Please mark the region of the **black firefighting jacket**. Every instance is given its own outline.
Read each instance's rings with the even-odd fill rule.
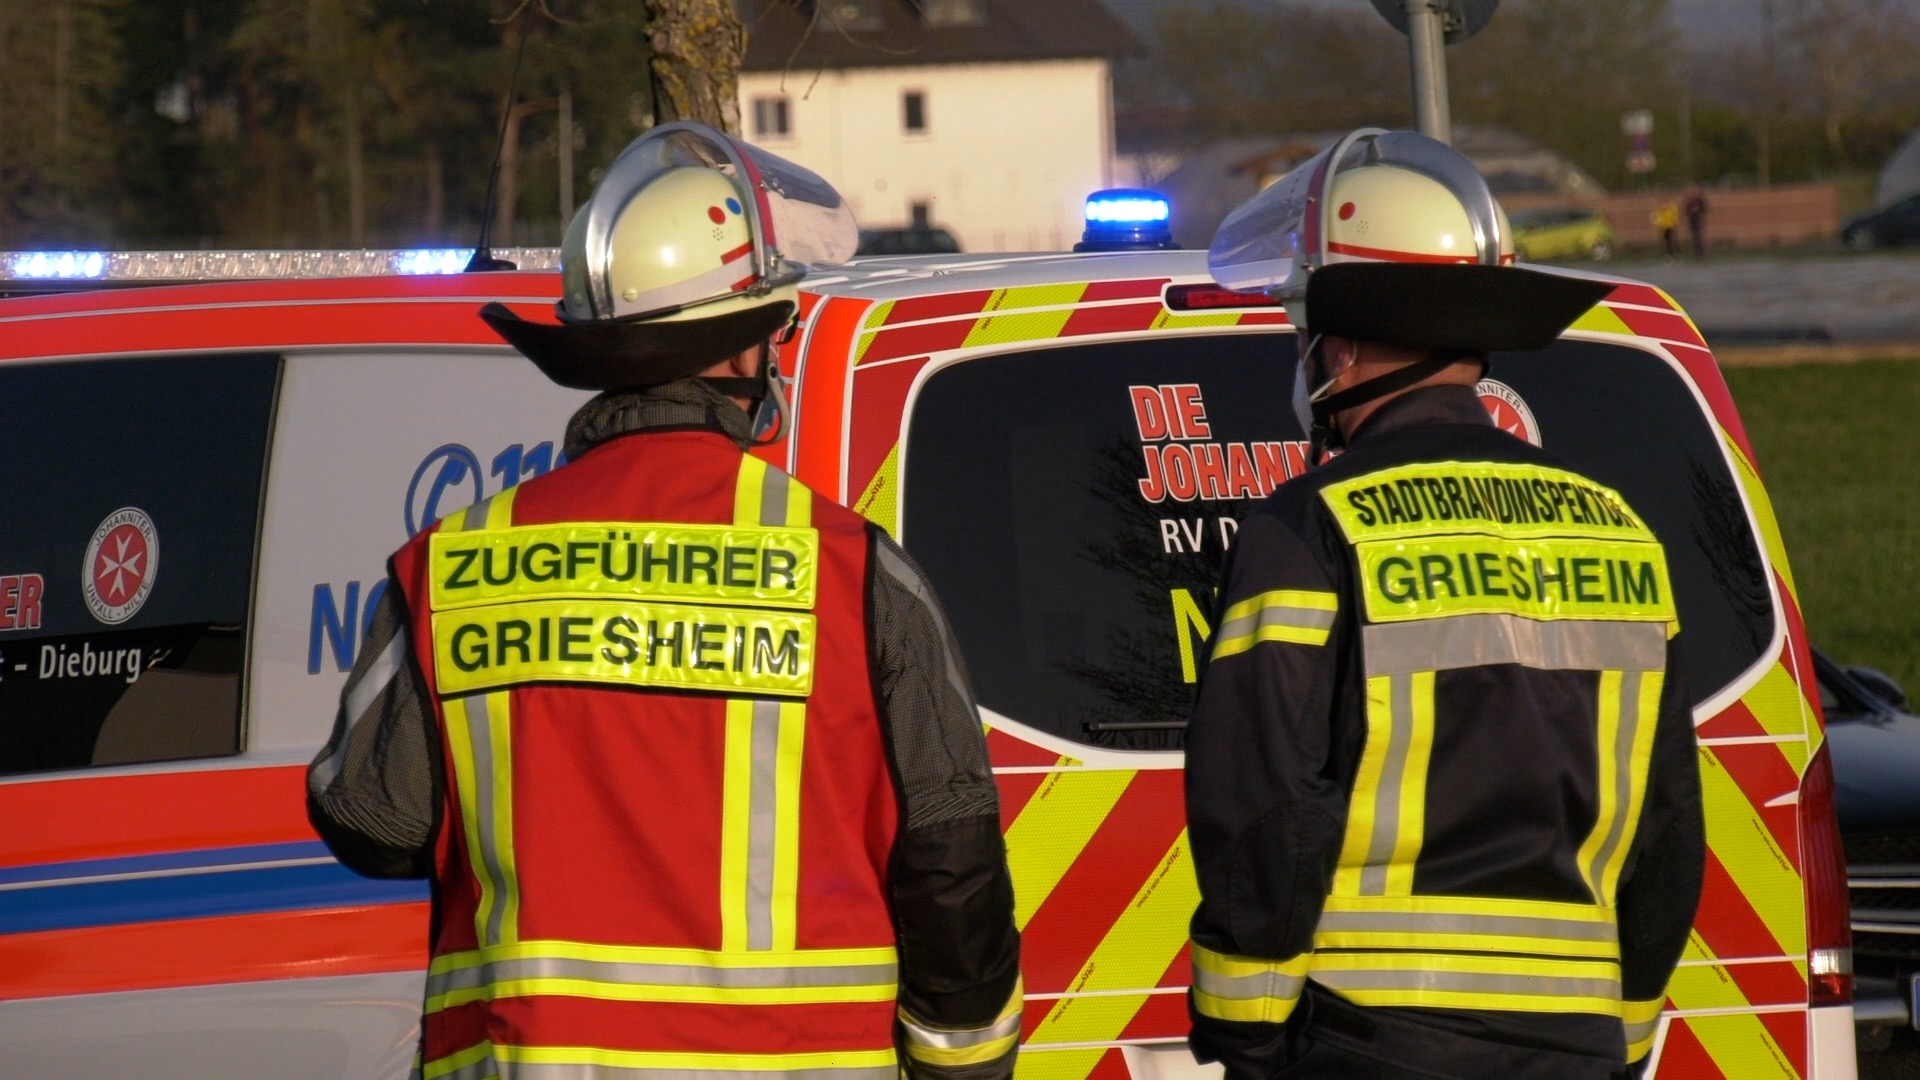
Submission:
[[[1265,1075],[1291,1051],[1286,1023],[1303,995],[1329,994],[1471,1040],[1476,1062],[1512,1046],[1512,1077],[1551,1075],[1569,1060],[1615,1068],[1648,1052],[1667,981],[1686,941],[1702,883],[1704,840],[1695,744],[1675,651],[1678,622],[1662,546],[1624,500],[1547,453],[1495,428],[1468,387],[1421,388],[1382,405],[1338,459],[1281,487],[1242,522],[1215,611],[1210,659],[1187,734],[1187,806],[1202,900],[1192,922],[1194,1050],[1239,1075]]]

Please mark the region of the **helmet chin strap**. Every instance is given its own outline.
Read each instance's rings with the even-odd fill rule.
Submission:
[[[1337,392],[1311,398],[1313,456],[1317,459],[1322,449],[1345,449],[1348,433],[1340,430],[1336,420],[1340,413],[1415,385],[1456,363],[1461,357],[1443,352],[1392,370]]]
[[[748,399],[749,404],[746,410],[752,422],[751,429],[755,432],[754,445],[762,446],[775,444],[785,437],[790,420],[789,407],[779,381],[778,363],[771,340],[760,345],[760,374],[752,377],[701,377],[703,381],[723,395]],[[767,430],[764,435],[760,434],[763,427]]]

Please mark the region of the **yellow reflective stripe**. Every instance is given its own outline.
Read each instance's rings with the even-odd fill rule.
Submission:
[[[1087,289],[1087,283],[1014,287],[994,290],[963,343],[964,348],[1057,337],[1073,312],[1073,308]],[[1007,310],[1012,314],[998,314]]]
[[[1731,436],[1722,429],[1723,443],[1735,463],[1741,487],[1753,509],[1755,522],[1769,562],[1785,582],[1788,592],[1798,601],[1797,587],[1788,561],[1777,518],[1769,496],[1752,463]]]
[[[429,537],[429,599],[435,611],[515,599],[638,596],[661,600],[714,601],[751,606],[811,608],[815,600],[818,536],[809,528],[606,521],[514,526],[476,531],[439,530]]]
[[[1765,925],[1784,955],[1801,955],[1807,950],[1803,881],[1760,816],[1753,802],[1721,763],[1712,746],[1700,746],[1698,758],[1708,847],[1728,872],[1742,894]]]
[[[1398,951],[1311,953],[1310,978],[1355,1003],[1365,1005],[1409,1006],[1620,1015],[1619,965],[1612,961],[1528,958],[1509,956]]]
[[[1628,741],[1623,744],[1621,687],[1625,672],[1611,670],[1598,673],[1597,722],[1598,747],[1597,808],[1595,824],[1576,855],[1578,869],[1596,903],[1611,904],[1614,896],[1604,887],[1598,863],[1602,849],[1617,841],[1624,819],[1622,804],[1623,789],[1631,783],[1631,774],[1625,771],[1633,733],[1631,726],[1626,733]]]
[[[1601,539],[1653,539],[1652,533],[1631,511],[1619,493],[1572,472],[1539,465],[1484,462],[1441,462],[1406,465],[1379,471],[1325,487],[1320,494],[1350,541],[1484,530],[1510,536],[1585,536]]]
[[[1367,679],[1367,734],[1349,808],[1348,823],[1332,892],[1346,895],[1405,895],[1411,892],[1414,866],[1423,842],[1426,777],[1433,743],[1433,672],[1374,676]]]
[[[1525,953],[1617,960],[1617,934],[1611,910],[1592,905],[1470,897],[1406,896],[1334,896],[1328,897],[1314,937],[1314,949],[1404,949],[1434,951]]]
[[[1015,924],[1022,930],[1059,882],[1104,821],[1134,777],[1134,771],[1100,769],[1050,773],[1004,833],[1008,863],[1015,890]]]
[[[1624,673],[1621,706],[1621,737],[1629,743],[1622,762],[1628,771],[1621,788],[1626,798],[1618,836],[1610,846],[1600,851],[1596,878],[1606,903],[1611,905],[1616,894],[1626,855],[1636,835],[1646,792],[1659,716],[1659,704],[1665,677],[1662,671]]]
[[[1262,593],[1234,604],[1224,613],[1212,655],[1215,660],[1247,651],[1259,642],[1274,641],[1318,646],[1326,643],[1337,612],[1337,596],[1331,592],[1295,590],[1275,590]]]
[[[721,874],[719,898],[721,909],[722,951],[742,952],[747,948],[749,832],[752,788],[754,700],[737,697],[726,702],[723,772],[723,810],[721,840]]]
[[[1800,737],[1811,734],[1815,728],[1805,694],[1786,665],[1777,662],[1741,698],[1767,735]]]
[[[481,888],[474,915],[477,940],[490,945],[513,940],[517,934],[518,895],[512,844],[512,770],[510,700],[506,693],[442,697],[470,870]],[[441,521],[440,531],[454,534],[510,527],[517,488],[511,487]],[[436,656],[436,682],[444,663]]]
[[[1434,737],[1434,694],[1435,672],[1412,673],[1407,682],[1409,731],[1406,755],[1399,790],[1394,848],[1386,869],[1385,893],[1404,896],[1412,893],[1415,866],[1424,841],[1424,818],[1427,778]]]
[[[627,964],[647,964],[708,968],[724,971],[806,971],[812,969],[890,965],[896,963],[897,951],[891,946],[838,949],[811,949],[780,953],[758,953],[673,947],[609,945],[552,939],[535,939],[506,945],[447,953],[433,959],[428,970],[432,976],[474,968],[485,963],[517,959],[546,958]]]
[[[1674,1023],[1685,1023],[1726,1076],[1742,1079],[1774,1077],[1784,1080],[1799,1080],[1798,1074],[1786,1064],[1789,1059],[1756,1013],[1736,1010],[1752,1009],[1752,1005],[1728,973],[1725,965],[1716,963],[1679,965],[1670,978],[1666,995],[1681,1014],[1697,1010],[1725,1010],[1723,1015],[1675,1017]],[[1691,934],[1684,959],[1717,961],[1698,933]],[[1796,970],[1804,979],[1806,970],[1804,959],[1792,962]]]
[[[1195,942],[1191,950],[1194,973],[1192,996],[1195,1009],[1201,1014],[1219,1020],[1278,1023],[1287,1019],[1297,1004],[1312,960],[1308,953],[1282,961],[1270,961],[1219,953]]]
[[[425,1010],[429,1013],[477,1001],[532,996],[564,996],[606,1001],[663,1002],[751,1005],[892,1002],[898,994],[898,982],[858,986],[724,986],[638,983],[561,976],[557,977],[499,978],[479,986],[459,988],[426,998]]]
[[[1086,996],[1057,998],[1027,1042],[1045,1044],[1107,1042],[1118,1038],[1146,1003],[1148,994],[1115,992],[1153,988],[1186,943],[1190,917],[1200,901],[1186,830],[1182,831],[1067,986]]]
[[[800,844],[801,780],[807,711],[805,702],[780,702],[776,743],[776,762],[771,912],[772,948],[776,951],[791,951],[796,947]]]
[[[631,1051],[584,1047],[539,1047],[495,1046],[492,1052],[501,1060],[517,1064],[594,1065],[612,1068],[790,1072],[817,1069],[877,1068],[895,1065],[897,1060],[892,1049],[767,1054],[699,1053],[676,1051]]]
[[[1473,534],[1373,541],[1356,544],[1362,594],[1370,621],[1381,623],[1469,614],[1510,614],[1533,619],[1605,619],[1671,623],[1676,615],[1664,549],[1656,542],[1538,537],[1521,539]]]
[[[494,1049],[492,1043],[483,1041],[452,1054],[424,1063],[421,1072],[423,1080],[434,1080],[492,1058]]]
[[[761,515],[764,489],[769,470],[767,463],[747,453],[742,457],[736,481],[735,506],[733,520],[736,525],[749,525],[772,524],[762,521]]]
[[[898,1009],[898,1017],[906,1036],[905,1047],[909,1058],[924,1063],[943,1066],[963,1066],[992,1062],[1013,1051],[1019,1037],[1024,1001],[1022,980],[1016,977],[1016,983],[1006,1003],[993,1020],[979,1027],[958,1029],[934,1027],[919,1020],[903,1007]]]
[[[1375,676],[1367,679],[1367,723],[1362,755],[1357,770],[1350,803],[1346,829],[1331,892],[1344,895],[1358,895],[1363,892],[1361,878],[1376,827],[1376,809],[1392,736],[1392,676]]]
[[[897,535],[899,531],[899,488],[898,484],[900,445],[896,442],[883,460],[881,465],[858,498],[852,504],[852,509],[891,535]]]
[[[1664,996],[1648,1001],[1622,1000],[1622,1019],[1627,1048],[1625,1057],[1629,1063],[1637,1061],[1650,1051],[1658,1028],[1659,1017],[1665,1000]]]
[[[718,690],[804,698],[812,689],[817,633],[816,616],[802,612],[653,603],[632,599],[529,600],[436,612],[431,616],[436,688],[447,695],[534,682],[579,682],[674,690]]]

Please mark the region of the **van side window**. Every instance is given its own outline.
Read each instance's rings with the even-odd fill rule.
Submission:
[[[0,399],[14,403],[13,420],[0,428],[0,666],[0,774],[231,755],[240,751],[242,681],[267,440],[280,364],[271,356],[211,356],[0,366]]]
[[[1120,749],[1177,749],[1206,647],[1219,563],[1242,515],[1282,480],[1305,469],[1305,445],[1288,408],[1295,343],[1291,334],[1181,337],[1066,347],[966,361],[933,374],[917,396],[903,444],[903,541],[927,572],[950,616],[983,707],[1064,738]]]
[[[983,707],[1061,737],[1114,748],[1177,749],[1211,631],[1218,569],[1241,516],[1278,483],[1305,470],[1305,446],[1288,404],[1296,346],[1292,334],[1256,334],[1083,345],[966,360],[931,375],[916,397],[902,449],[903,541],[927,572],[948,611]],[[1774,631],[1774,612],[1757,545],[1715,429],[1678,373],[1653,354],[1619,345],[1563,341],[1545,352],[1496,356],[1492,374],[1504,390],[1483,389],[1483,400],[1508,429],[1522,432],[1624,495],[1665,543],[1680,614],[1689,698],[1697,705],[1724,689],[1760,658]]]

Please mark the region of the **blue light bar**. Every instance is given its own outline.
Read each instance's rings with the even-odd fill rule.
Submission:
[[[394,258],[394,271],[405,274],[450,274],[463,272],[473,254],[470,250],[454,249],[413,249],[396,252]]]
[[[100,252],[76,251],[35,251],[13,253],[8,259],[7,276],[17,279],[84,279],[99,278],[104,274],[106,265],[105,255]]]
[[[1085,204],[1086,225],[1081,242],[1074,246],[1075,252],[1171,249],[1175,247],[1170,230],[1170,203],[1165,197],[1153,191],[1137,189],[1109,189],[1096,192],[1088,197]]]

